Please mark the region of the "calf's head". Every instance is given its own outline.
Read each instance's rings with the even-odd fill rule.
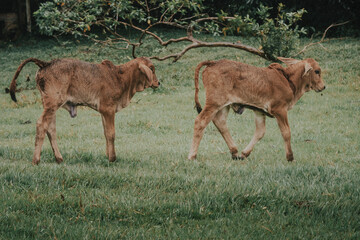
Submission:
[[[150,87],[154,89],[159,87],[160,85],[160,83],[155,73],[155,68],[152,62],[147,58],[139,58],[135,59],[138,61],[138,69],[139,73],[138,77],[139,79],[139,85],[143,85],[143,89]]]
[[[321,74],[321,69],[319,65],[314,59],[310,58],[301,61],[299,60],[288,58],[283,58],[279,57],[278,59],[283,62],[288,66],[297,65],[292,68],[301,68],[303,72],[301,76],[302,80],[306,82],[306,91],[313,90],[317,92],[321,92],[325,89],[325,85],[322,79]]]
[[[309,80],[309,88],[316,91],[316,92],[320,92],[325,89],[325,85],[322,79],[321,74],[321,69],[319,65],[314,59],[309,58],[305,60],[304,59],[305,65],[305,70],[303,75],[303,79],[304,78]]]

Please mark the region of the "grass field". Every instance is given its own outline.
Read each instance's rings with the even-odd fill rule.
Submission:
[[[40,166],[31,166],[36,122],[42,111],[40,95],[34,88],[35,64],[28,64],[23,70],[18,80],[19,88],[29,89],[17,94],[20,103],[14,104],[3,89],[8,86],[20,62],[30,56],[45,60],[68,57],[97,62],[108,59],[118,64],[129,60],[130,52],[95,46],[90,43],[70,43],[60,46],[56,41],[31,38],[14,43],[1,45],[0,52],[0,207],[0,239],[261,239],[360,239],[360,39],[334,40],[323,44],[327,51],[320,47],[310,48],[303,57],[313,57],[321,64],[327,89],[322,94],[306,93],[289,114],[295,163],[286,162],[283,141],[275,120],[267,118],[267,132],[247,160],[233,161],[223,139],[212,123],[208,126],[200,146],[197,161],[186,160],[192,137],[195,116],[193,77],[195,67],[200,61],[226,58],[264,67],[269,63],[257,57],[237,50],[222,48],[192,50],[176,63],[154,61],[162,87],[156,91],[149,89],[136,95],[129,107],[116,114],[116,144],[117,162],[109,164],[105,154],[105,140],[99,113],[87,108],[80,108],[76,119],[71,119],[66,110],[57,111],[57,130],[59,147],[65,162],[56,165],[48,139],[44,144]],[[228,123],[232,136],[241,151],[250,140],[254,132],[253,113],[247,109],[242,116],[230,114]],[[140,54],[161,53],[162,49],[148,43]],[[29,73],[31,82],[25,81]]]

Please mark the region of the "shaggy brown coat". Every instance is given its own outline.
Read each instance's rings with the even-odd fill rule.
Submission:
[[[238,62],[228,60],[212,61],[206,61],[199,64],[195,71],[195,101],[196,107],[199,113],[195,121],[193,141],[188,158],[195,159],[197,154],[198,148],[205,128],[211,120],[221,133],[229,148],[232,155],[233,159],[243,159],[249,156],[254,146],[265,135],[265,116],[275,117],[279,127],[285,143],[286,153],[286,157],[288,161],[294,160],[290,142],[291,134],[288,122],[287,113],[301,97],[304,93],[312,89],[319,92],[325,89],[324,83],[321,77],[321,70],[318,63],[313,59],[306,59],[302,61],[288,58],[278,58],[290,67],[284,68],[279,63],[274,63],[266,68],[261,68]],[[245,149],[241,152],[241,156],[239,157],[237,148],[227,128],[226,121],[230,106],[240,115],[246,107],[254,110],[256,128],[255,133],[251,141]],[[203,111],[198,98],[199,86],[199,72],[202,66],[207,66],[202,74],[203,83],[206,91],[206,103]]]
[[[36,81],[38,90],[40,91],[44,110],[37,122],[36,132],[35,149],[33,157],[33,164],[38,164],[40,161],[40,154],[45,134],[48,135],[57,163],[64,161],[59,151],[56,140],[56,117],[55,112],[61,107],[67,109],[72,117],[76,117],[78,105],[87,106],[101,113],[106,141],[106,154],[111,162],[116,160],[116,156],[114,147],[115,131],[114,120],[115,122],[115,113],[127,106],[136,92],[140,92],[149,87],[157,88],[160,84],[155,74],[155,70],[154,66],[150,60],[146,58],[138,58],[121,65],[116,66],[111,61],[105,60],[100,64],[96,64],[72,59],[59,59],[46,62],[33,58],[29,58],[22,63],[18,68],[12,81],[10,87],[10,92],[12,99],[16,102],[15,91],[16,93],[16,80],[24,65],[32,61],[40,67],[36,75]]]

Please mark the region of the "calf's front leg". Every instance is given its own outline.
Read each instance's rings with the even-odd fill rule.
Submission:
[[[106,139],[106,154],[110,162],[114,162],[116,160],[115,147],[114,149],[115,131],[115,112],[103,112],[101,113],[104,130],[104,134]]]
[[[288,121],[287,112],[288,111],[282,111],[273,115],[275,116],[279,127],[283,138],[285,143],[286,155],[287,161],[292,161],[294,160],[293,153],[291,147],[291,133]]]

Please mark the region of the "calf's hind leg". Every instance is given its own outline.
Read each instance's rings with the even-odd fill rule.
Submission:
[[[202,139],[205,128],[214,117],[218,110],[218,108],[210,107],[205,106],[205,107],[201,112],[196,118],[195,120],[194,133],[193,140],[190,151],[188,157],[189,160],[193,160],[197,158],[196,157],[198,149],[201,139]]]
[[[258,141],[262,139],[264,135],[266,130],[265,123],[265,118],[266,118],[264,114],[257,111],[254,111],[255,117],[255,125],[256,127],[254,135],[251,141],[241,153],[241,159],[243,159],[249,156],[255,145]]]
[[[213,120],[214,125],[215,125],[223,137],[226,143],[227,144],[233,159],[235,160],[239,159],[238,152],[238,150],[229,132],[226,122],[230,106],[227,106],[225,107],[219,111],[218,111]]]
[[[48,129],[52,122],[55,117],[56,108],[52,107],[53,108],[45,108],[44,106],[44,110],[37,122],[36,133],[35,143],[35,147],[32,164],[37,165],[38,165],[40,161],[40,156],[43,143],[45,135],[45,133],[48,133]],[[55,148],[56,150],[57,148],[57,144]],[[53,140],[52,138],[50,141]]]

